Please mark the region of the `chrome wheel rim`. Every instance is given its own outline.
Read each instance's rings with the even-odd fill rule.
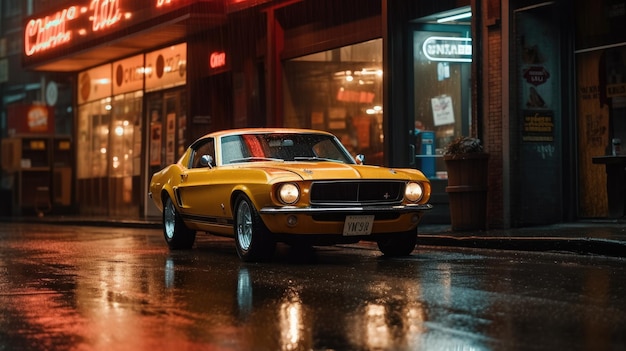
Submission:
[[[176,214],[174,206],[171,200],[172,199],[168,199],[165,204],[164,212],[164,229],[165,235],[168,239],[172,239],[174,235],[175,222],[175,218]]]
[[[239,244],[242,250],[247,251],[250,247],[251,242],[252,238],[252,221],[251,210],[249,204],[245,201],[241,201],[238,207],[237,214],[237,236]]]

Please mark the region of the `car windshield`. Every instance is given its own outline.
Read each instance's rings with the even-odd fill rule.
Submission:
[[[312,162],[323,161],[354,164],[355,162],[346,150],[335,137],[323,134],[283,133],[254,133],[238,135],[226,136],[221,139],[222,164],[257,161],[285,161],[289,162],[296,161]]]

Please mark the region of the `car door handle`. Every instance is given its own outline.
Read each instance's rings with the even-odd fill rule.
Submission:
[[[186,180],[188,176],[187,174],[182,174],[180,175],[181,179],[181,182],[187,181]]]

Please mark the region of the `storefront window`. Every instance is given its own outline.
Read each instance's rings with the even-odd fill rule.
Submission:
[[[186,88],[163,89],[186,85],[186,47],[185,43],[130,57],[80,72],[78,76],[77,171],[77,198],[81,213],[126,217],[137,215],[144,204],[152,202],[148,200],[146,179],[165,165],[174,163],[184,150],[187,143],[186,136]],[[144,214],[152,214],[156,208],[144,208]],[[148,112],[144,115],[144,94]]]
[[[364,154],[368,164],[382,164],[383,150],[383,137],[382,124],[383,120],[382,91],[382,38],[370,41],[343,47],[289,60],[284,63],[285,81],[283,94],[284,98],[284,125],[288,127],[299,127],[326,130],[334,133],[353,154]]]
[[[111,99],[107,98],[101,100],[88,103],[79,107],[78,126],[77,155],[77,178],[80,179],[104,177],[107,175],[107,154],[110,118],[111,116]]]
[[[77,161],[78,197],[82,201],[86,211],[92,211],[100,206],[102,212],[111,215],[133,215],[137,210],[137,201],[139,194],[138,182],[141,170],[141,124],[143,91],[139,91],[102,99],[84,104],[79,107],[77,151]]]
[[[141,126],[142,104],[143,91],[137,91],[137,92],[120,95],[113,98],[113,123],[111,127],[113,131],[111,138],[111,177],[122,177],[139,176],[141,167]]]

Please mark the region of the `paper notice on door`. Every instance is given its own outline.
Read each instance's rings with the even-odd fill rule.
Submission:
[[[434,125],[439,126],[448,124],[452,124],[455,122],[453,109],[452,100],[450,96],[443,95],[431,99],[433,114]]]

